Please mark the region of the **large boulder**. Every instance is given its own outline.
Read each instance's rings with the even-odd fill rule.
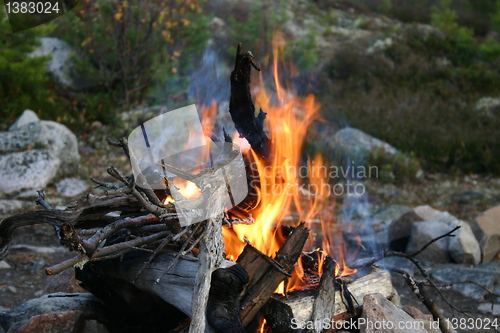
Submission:
[[[45,187],[54,177],[62,163],[71,163],[79,160],[78,145],[76,137],[68,128],[61,124],[51,121],[41,121],[32,110],[26,110],[7,132],[0,132],[0,170],[0,191],[8,194],[25,189],[36,189]]]
[[[37,57],[50,55],[51,57],[47,64],[47,70],[59,84],[70,88],[74,90],[79,90],[90,87],[95,85],[96,82],[88,78],[76,75],[74,69],[74,63],[73,58],[75,54],[71,46],[61,39],[49,37],[39,38],[40,44],[30,55],[30,57]]]
[[[457,218],[447,212],[443,212],[435,209],[427,205],[423,206],[419,206],[414,208],[415,213],[423,219],[421,220],[428,221],[437,221],[449,224],[457,220]]]
[[[492,261],[497,255],[500,251],[500,206],[497,206],[485,212],[477,218],[477,227],[475,231],[475,234],[480,243],[482,254],[482,261],[487,262]]]
[[[500,280],[500,264],[496,263],[489,263],[487,264],[480,264],[474,267],[470,267],[467,265],[449,264],[439,265],[435,265],[428,270],[431,277],[441,283],[454,283],[452,288],[456,291],[467,297],[470,297],[479,300],[483,299],[488,293],[482,286],[493,292]],[[460,281],[473,281],[481,285],[479,285],[468,283],[457,283]]]
[[[85,181],[75,178],[65,178],[58,182],[56,185],[57,192],[61,195],[65,197],[74,197],[82,194],[88,189],[89,185]]]
[[[449,251],[450,255],[454,262],[461,264],[476,265],[480,263],[481,259],[481,251],[480,246],[474,235],[472,230],[469,224],[463,221],[456,220],[450,224],[450,228],[454,228],[459,225],[461,228],[454,232],[455,237],[451,237],[449,241]]]
[[[55,176],[61,164],[61,160],[48,150],[44,149],[42,150],[29,150],[22,152],[18,152],[2,156],[0,156],[0,169],[3,171],[0,174],[0,191],[9,194],[16,192],[23,189],[39,189],[45,187]]]
[[[425,221],[414,223],[411,230],[411,236],[406,251],[409,254],[414,253],[432,240],[450,231],[448,224],[438,221]],[[448,250],[449,246],[449,237],[445,237],[433,243],[417,256],[417,258],[425,261],[439,263],[450,263],[450,258]]]
[[[34,206],[34,202],[27,201],[23,200],[6,200],[0,199],[0,214],[7,214],[23,210],[24,209],[31,208]]]
[[[354,154],[363,154],[377,150],[382,151],[387,154],[394,155],[398,153],[397,149],[387,143],[380,140],[355,128],[344,128],[336,133],[333,138],[333,147]]]
[[[412,209],[391,222],[389,229],[389,245],[391,249],[397,251],[401,252],[405,252],[407,246],[410,238],[412,228],[415,223],[423,221],[423,218],[419,217]]]

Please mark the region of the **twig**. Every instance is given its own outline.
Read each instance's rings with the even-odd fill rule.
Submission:
[[[54,209],[45,201],[45,194],[43,190],[37,190],[38,196],[36,200],[35,199],[36,204],[40,205],[41,206],[45,209],[48,210],[50,210]]]
[[[453,232],[461,228],[460,226],[456,226],[455,228],[448,232],[438,237],[431,240],[426,244],[419,250],[411,254],[409,254],[409,257],[415,257],[422,252],[429,246],[435,242],[436,242],[441,239],[449,236],[450,237],[454,237],[454,235],[451,235]]]
[[[134,250],[138,246],[145,245],[153,242],[163,238],[167,236],[168,232],[164,231],[149,236],[141,237],[128,241],[105,247],[101,249],[96,250],[92,258],[93,259],[98,258],[109,255],[114,254],[120,251],[130,250],[130,251]],[[88,255],[82,254],[73,258],[72,258],[48,268],[45,271],[47,275],[57,274],[63,271],[80,263],[84,264],[84,263],[92,259],[87,256]]]
[[[438,321],[440,329],[443,333],[455,333],[455,331],[449,328],[448,322],[440,310],[432,300],[427,296],[425,291],[423,287],[423,283],[417,282],[406,272],[396,269],[391,270],[403,276],[410,287],[414,293],[426,307],[430,311],[435,321]]]
[[[144,269],[148,267],[157,255],[167,244],[171,239],[172,238],[171,236],[173,235],[170,235],[164,239],[153,252],[146,262],[144,264],[138,271],[135,276],[133,282],[135,283],[140,275],[143,273]]]
[[[85,250],[85,253],[90,257],[92,257],[97,248],[102,241],[112,235],[117,231],[121,229],[140,226],[160,222],[160,220],[158,217],[150,214],[136,218],[127,218],[120,220],[114,222],[96,232],[96,233],[87,240],[82,240],[82,245]]]
[[[114,190],[120,190],[124,188],[119,186],[115,184],[110,182],[106,182],[100,181],[92,177],[90,180],[98,185],[95,188],[103,187],[107,189]]]
[[[179,259],[183,254],[184,250],[186,249],[187,245],[191,239],[192,235],[194,235],[202,223],[197,223],[195,229],[192,233],[186,240],[181,247],[181,248],[178,252],[174,258],[172,262],[167,268],[161,275],[161,276],[156,279],[156,284],[157,282],[158,284],[165,274],[169,272],[172,267],[176,264]],[[184,231],[190,230],[192,226],[187,226]]]
[[[452,310],[452,311],[456,311],[464,314],[470,316],[467,312],[458,308],[449,301],[446,298],[438,287],[432,280],[420,263],[415,257],[419,254],[423,252],[426,248],[435,242],[443,238],[448,237],[453,237],[452,233],[460,228],[460,226],[457,226],[450,231],[442,235],[431,240],[416,252],[409,254],[394,251],[390,251],[384,250],[380,255],[380,257],[376,257],[362,263],[364,267],[365,266],[370,265],[384,258],[384,257],[395,256],[405,258],[413,263],[417,269],[418,269],[429,285],[433,287],[438,293],[443,300]],[[357,268],[361,268],[359,263],[358,265],[353,265]]]

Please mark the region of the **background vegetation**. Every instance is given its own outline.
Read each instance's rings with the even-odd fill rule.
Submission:
[[[295,62],[296,70],[291,79],[300,93],[314,92],[322,104],[324,117],[334,123],[355,127],[386,141],[415,158],[426,170],[471,173],[500,173],[500,112],[482,111],[476,107],[481,98],[500,98],[500,0],[301,0],[220,1],[136,0],[84,0],[77,8],[49,24],[14,34],[10,32],[6,15],[0,11],[0,101],[3,123],[11,123],[26,107],[35,110],[42,118],[62,121],[79,133],[86,132],[94,121],[112,124],[117,113],[139,106],[166,104],[172,107],[192,102],[189,92],[190,76],[196,69],[208,44],[218,52],[220,63],[231,64],[236,43],[241,42],[256,55],[264,66],[269,65],[273,32],[302,24],[309,19],[315,22],[298,38],[290,40],[284,50],[285,59]],[[58,37],[66,41],[75,49],[76,72],[91,84],[79,90],[58,87],[46,73],[45,66],[46,58],[29,58],[29,54],[37,44],[36,36]],[[377,41],[372,38],[344,39],[331,53],[322,41],[338,34],[335,28],[344,29],[346,24],[338,14],[338,10],[355,16],[355,29],[371,32],[381,22],[389,22],[387,27],[377,31],[377,40],[391,40],[385,47],[373,52],[366,51]],[[395,173],[406,168],[407,162],[399,155],[396,161],[380,161]],[[215,16],[224,22],[221,26],[214,25]],[[426,30],[422,28],[422,23],[431,26]]]

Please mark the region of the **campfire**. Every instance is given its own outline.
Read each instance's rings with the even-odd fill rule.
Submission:
[[[371,266],[376,258],[366,264],[350,268],[347,258],[354,259],[355,253],[347,251],[338,217],[335,212],[336,202],[331,192],[325,157],[319,155],[304,159],[302,152],[308,128],[314,121],[320,120],[320,106],[312,95],[301,97],[286,88],[280,80],[280,48],[284,45],[277,35],[273,53],[274,88],[272,93],[266,90],[262,75],[258,84],[251,86],[252,67],[260,71],[251,52],[243,53],[239,44],[234,69],[231,75],[231,96],[229,111],[238,133],[232,138],[224,132],[224,143],[212,134],[218,107],[215,103],[203,109],[202,127],[206,137],[222,148],[210,165],[186,172],[162,159],[150,168],[157,187],[147,187],[138,175],[126,176],[111,166],[107,172],[123,185],[92,179],[97,185],[106,189],[106,195],[101,197],[87,195],[65,210],[53,210],[41,192],[37,202],[46,209],[24,213],[5,219],[0,226],[1,254],[6,255],[13,230],[20,226],[44,222],[54,225],[61,244],[79,253],[75,257],[47,269],[47,274],[55,274],[75,266],[77,278],[83,282],[83,286],[110,307],[120,304],[120,316],[101,320],[118,329],[133,326],[155,331],[168,327],[175,332],[288,332],[306,328],[314,332],[328,331],[322,326],[309,327],[307,323],[328,322],[342,322],[359,315],[364,296],[377,293],[388,299],[397,297],[388,272]],[[227,206],[227,195],[234,201],[235,190],[227,184],[243,178],[249,193],[234,205]],[[109,141],[113,146],[121,147],[133,166],[141,164],[129,141],[123,137],[119,142]],[[232,171],[244,166],[244,176]],[[243,159],[236,159],[241,147]],[[203,221],[193,219],[203,215]]]

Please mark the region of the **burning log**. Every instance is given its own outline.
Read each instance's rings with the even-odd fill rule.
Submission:
[[[260,68],[254,63],[254,58],[251,52],[242,53],[242,44],[238,44],[235,62],[235,67],[231,75],[231,95],[229,107],[229,111],[236,128],[242,137],[246,138],[254,151],[260,156],[267,158],[269,154],[269,145],[267,137],[263,130],[266,114],[261,109],[255,118],[255,107],[253,103],[250,87],[251,73],[251,66],[260,72]]]
[[[135,251],[118,259],[102,261],[92,261],[79,271],[76,278],[83,281],[86,288],[109,304],[126,303],[132,310],[137,307],[130,301],[138,298],[145,299],[160,299],[174,306],[192,319],[194,308],[194,295],[200,290],[196,283],[199,267],[199,259],[189,256],[177,257],[177,251],[160,251],[144,269],[142,264],[147,261],[148,253]],[[301,224],[292,231],[274,259],[268,257],[249,244],[236,263],[225,260],[221,262],[221,267],[213,272],[210,292],[207,301],[206,315],[211,328],[218,332],[244,332],[243,326],[247,325],[261,308],[273,294],[280,282],[288,276],[301,253],[310,231]],[[211,332],[208,327],[198,332]],[[243,288],[250,279],[250,284]],[[146,293],[149,296],[138,296]],[[242,309],[240,321],[240,309]]]
[[[249,275],[249,282],[242,294],[241,300],[241,306],[242,310],[241,315],[243,323],[246,327],[254,317],[272,295],[282,281],[290,275],[296,262],[300,255],[309,235],[309,230],[305,228],[305,224],[301,223],[298,227],[294,229],[278,252],[273,260],[274,264],[270,262],[268,257],[256,250],[249,244],[247,245],[237,261],[245,269]]]
[[[346,283],[343,290],[334,286],[331,272],[326,273],[330,268],[326,267],[318,289],[312,293],[310,289],[304,290],[300,290],[290,293],[288,297],[274,294],[266,305],[263,310],[264,316],[269,324],[273,328],[273,332],[287,332],[294,331],[294,326],[298,324],[317,320],[332,319],[336,321],[341,320],[345,320],[355,315],[350,308],[346,297],[352,297],[356,308],[355,310],[363,304],[363,298],[366,294],[379,293],[390,300],[397,295],[395,290],[392,285],[390,273],[384,270],[373,268],[371,272],[364,276],[354,280],[350,283]],[[329,313],[332,308],[330,303],[334,303],[333,311]]]
[[[133,315],[140,318],[142,309],[133,303],[139,299],[153,307],[156,299],[172,305],[186,315],[192,318],[193,304],[197,290],[196,282],[199,266],[199,260],[191,256],[185,256],[177,257],[177,252],[170,249],[157,254],[148,266],[142,270],[142,265],[150,255],[146,252],[136,251],[119,258],[111,260],[90,262],[83,270],[77,270],[77,278],[83,282],[86,289],[104,300],[106,304],[121,304],[122,307],[126,306]],[[243,328],[239,319],[239,294],[247,280],[246,272],[239,265],[229,261],[223,261],[220,268],[214,271],[212,275],[212,285],[208,299],[207,315],[209,324],[217,332],[240,332]],[[161,314],[153,321],[160,321],[165,314]],[[207,328],[197,332],[211,332],[211,328]]]
[[[326,257],[323,267],[323,273],[319,285],[318,294],[314,302],[311,318],[313,322],[324,320],[330,320],[334,313],[335,307],[335,277],[336,263],[331,257]],[[315,330],[315,333],[321,333],[321,330]]]

